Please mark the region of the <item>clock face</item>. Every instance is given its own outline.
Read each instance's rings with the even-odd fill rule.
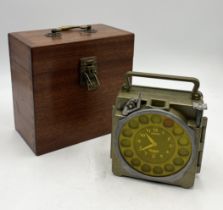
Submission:
[[[167,176],[174,174],[178,172],[185,167],[190,159],[192,152],[192,146],[190,138],[186,130],[177,122],[169,116],[163,113],[157,114],[152,113],[143,114],[134,116],[126,121],[122,127],[119,134],[119,148],[122,156],[127,163],[134,169],[141,173],[146,175],[158,177]]]

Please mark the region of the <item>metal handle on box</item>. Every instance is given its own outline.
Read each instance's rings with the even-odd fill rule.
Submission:
[[[96,31],[97,30],[93,29],[91,25],[75,26],[71,25],[69,26],[62,26],[57,28],[51,29],[50,33],[46,34],[46,36],[51,37],[59,37],[61,36],[61,32],[70,30],[79,28],[80,30],[81,28],[82,32],[89,33],[95,33]]]

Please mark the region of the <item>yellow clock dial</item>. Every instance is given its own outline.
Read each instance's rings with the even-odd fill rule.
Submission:
[[[119,138],[119,147],[121,154],[126,162],[133,168],[138,171],[144,174],[151,176],[168,176],[176,173],[185,167],[190,159],[192,152],[192,145],[188,134],[182,126],[177,122],[169,117],[162,114],[152,114],[148,113],[143,115],[135,116],[126,121],[122,127],[120,131]]]

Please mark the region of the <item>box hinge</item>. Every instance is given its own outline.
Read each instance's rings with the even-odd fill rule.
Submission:
[[[206,131],[207,121],[207,117],[203,117],[201,121],[201,131],[199,145],[198,155],[197,166],[197,173],[200,173],[202,161],[203,153],[204,144]]]
[[[80,85],[83,86],[87,86],[88,91],[89,90],[93,90],[97,89],[100,85],[100,83],[99,79],[97,75],[97,60],[95,56],[91,57],[85,57],[80,59]]]

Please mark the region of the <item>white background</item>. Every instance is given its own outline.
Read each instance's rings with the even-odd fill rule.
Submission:
[[[222,209],[223,189],[223,166],[222,109],[223,99],[222,95],[223,87],[223,0],[157,0],[133,1],[109,0],[77,1],[73,0],[53,1],[40,0],[36,1],[26,0],[15,1],[11,0],[0,0],[0,137],[0,210],[30,210],[103,209],[163,209],[167,210],[182,209]],[[188,190],[177,187],[114,176],[111,171],[111,161],[109,157],[110,143],[110,135],[105,136],[38,157],[33,154],[20,137],[14,130],[11,87],[7,42],[7,32],[45,28],[51,28],[62,25],[73,24],[89,24],[91,23],[103,23],[131,31],[136,34],[135,45],[134,70],[140,71],[193,76],[200,79],[202,91],[209,108],[205,113],[209,118],[203,163],[201,174],[197,176],[194,187]],[[137,79],[136,83],[152,85],[150,83]],[[166,85],[161,82],[157,85]],[[178,88],[175,82],[173,87]]]

